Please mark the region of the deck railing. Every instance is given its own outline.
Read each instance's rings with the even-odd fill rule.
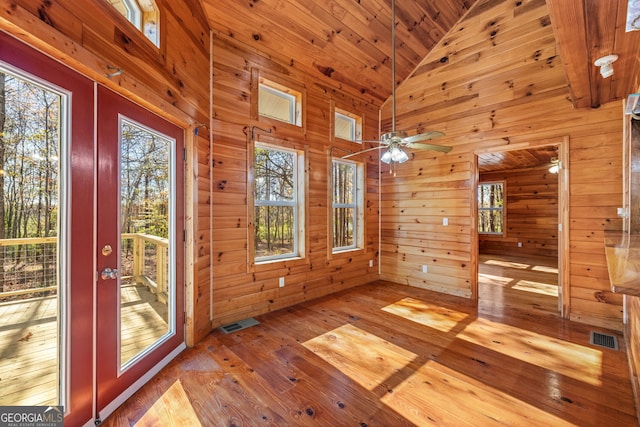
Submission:
[[[57,273],[58,269],[56,237],[37,238],[0,239],[0,302],[54,295],[57,291]],[[122,233],[121,284],[139,283],[148,286],[151,292],[156,293],[159,301],[166,302],[168,286],[168,239],[140,233]]]

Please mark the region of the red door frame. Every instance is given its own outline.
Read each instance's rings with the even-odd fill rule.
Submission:
[[[66,226],[69,233],[66,266],[68,283],[64,283],[67,310],[64,320],[67,359],[61,380],[66,386],[65,425],[83,425],[91,422],[99,414],[95,410],[93,398],[97,388],[98,411],[118,397],[134,383],[184,343],[184,245],[180,238],[184,221],[184,169],[181,163],[185,131],[101,86],[96,91],[94,82],[3,32],[0,30],[0,61],[68,92],[70,121],[67,170],[61,173],[68,173],[68,196]],[[110,261],[99,255],[106,228],[98,229],[96,197],[103,190],[118,191],[118,157],[109,165],[108,158],[98,157],[96,152],[95,117],[96,93],[100,94],[98,127],[101,138],[108,150],[118,146],[118,117],[119,113],[175,139],[176,143],[175,161],[176,255],[176,334],[150,354],[118,377],[117,354],[117,324],[115,307],[110,314],[103,311],[94,316],[94,308],[106,304],[114,304],[113,293],[103,291],[114,286],[106,286],[96,274]],[[96,176],[104,177],[111,176],[110,184],[105,188],[102,180],[96,193]],[[96,357],[114,358],[114,363],[95,363]],[[96,378],[104,382],[93,387]],[[110,225],[110,231],[115,232],[119,229]],[[110,221],[118,221],[116,214]],[[93,333],[99,331],[98,340]],[[107,345],[111,346],[111,350],[105,351]],[[105,153],[99,146],[101,156]]]
[[[93,383],[86,380],[93,377],[93,330],[94,273],[93,242],[95,213],[94,208],[94,83],[88,79],[0,31],[0,60],[14,67],[71,93],[69,106],[70,120],[68,156],[68,204],[65,208],[69,209],[66,225],[70,233],[68,242],[67,257],[68,283],[64,283],[67,307],[64,336],[66,336],[68,356],[65,372],[68,379],[66,385],[68,398],[66,409],[65,425],[82,425],[93,418]]]
[[[97,409],[99,413],[108,405],[119,397],[134,383],[157,365],[166,357],[184,343],[184,245],[181,238],[184,221],[184,183],[182,162],[184,142],[184,130],[106,88],[99,85],[97,95],[98,126],[97,187],[98,201],[97,244],[95,249],[97,272],[101,271],[105,268],[118,268],[119,250],[106,257],[101,254],[101,247],[108,245],[115,249],[120,247],[119,206],[120,199],[119,150],[120,115],[176,140],[174,154],[175,227],[176,285],[176,333],[152,352],[123,372],[119,374],[119,333],[118,288],[119,280],[97,278],[97,355],[96,375],[97,379]]]

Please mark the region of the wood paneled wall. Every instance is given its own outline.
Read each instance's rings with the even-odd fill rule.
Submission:
[[[187,296],[187,308],[188,340],[193,344],[193,338],[211,330],[207,312],[202,316],[203,307],[209,307],[208,287],[211,270],[210,262],[209,205],[209,134],[206,126],[209,121],[209,65],[210,35],[208,25],[200,4],[197,0],[170,1],[156,0],[161,10],[161,49],[154,47],[105,1],[86,0],[33,1],[25,0],[0,1],[0,29],[27,43],[105,86],[137,102],[152,111],[185,128],[185,143],[188,149],[187,172],[192,181],[186,183],[185,223],[189,231],[187,273],[188,290],[196,290]],[[119,70],[123,73],[110,78],[106,75]],[[197,127],[199,136],[194,135]]]
[[[330,186],[330,147],[334,145],[341,149],[334,154],[343,155],[345,150],[358,150],[361,144],[333,141],[331,123],[332,104],[363,116],[364,138],[377,137],[379,107],[317,81],[298,71],[283,58],[268,57],[223,35],[213,37],[213,188],[210,198],[213,208],[213,300],[212,323],[213,327],[287,306],[378,279],[378,178],[377,157],[365,156],[360,160],[375,159],[366,168],[365,221],[364,249],[331,255],[328,222]],[[252,132],[259,141],[286,146],[305,147],[308,165],[306,173],[307,187],[307,206],[306,225],[307,253],[305,259],[254,265],[248,234],[253,232],[248,215],[248,198],[252,196],[252,185],[247,176],[253,154],[250,149]],[[300,128],[260,117],[252,113],[252,103],[257,102],[252,82],[259,75],[303,92],[304,125]],[[285,277],[285,287],[279,288],[279,277]]]
[[[621,226],[615,209],[621,205],[622,183],[621,179],[622,107],[618,101],[595,109],[573,109],[544,0],[532,0],[519,2],[478,2],[397,90],[397,128],[415,133],[434,129],[447,133],[436,143],[455,147],[448,154],[416,153],[413,160],[398,166],[396,175],[381,173],[382,220],[381,267],[383,279],[466,296],[472,295],[475,278],[476,248],[472,204],[477,178],[475,152],[489,149],[526,147],[536,141],[569,139],[569,170],[570,224],[563,224],[570,237],[569,266],[570,293],[564,296],[571,319],[618,330],[622,328],[622,298],[610,292],[603,242],[603,230]],[[390,128],[390,106],[387,102],[383,109],[383,129]],[[442,226],[442,217],[448,217],[449,226]],[[422,273],[422,264],[428,264],[428,273]]]
[[[507,171],[480,173],[479,182],[504,182],[506,192],[505,197],[506,205],[503,211],[505,222],[505,232],[503,236],[479,235],[479,252],[489,254],[506,254],[521,256],[537,256],[558,257],[558,175],[549,172],[547,167]],[[518,247],[518,241],[523,245]]]

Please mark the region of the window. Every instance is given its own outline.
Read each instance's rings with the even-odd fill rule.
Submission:
[[[332,211],[333,252],[337,252],[356,248],[361,244],[363,224],[362,211],[363,198],[362,189],[362,167],[354,162],[339,160],[332,160]]]
[[[301,215],[303,195],[302,174],[300,169],[303,165],[302,157],[297,151],[256,144],[254,154],[254,238],[255,258],[257,262],[296,257],[300,257],[303,250],[303,215]]]
[[[493,182],[491,183],[480,183],[478,186],[478,232],[484,234],[498,234],[502,235],[504,232],[504,219],[503,215],[504,201],[504,184],[501,182]]]
[[[360,142],[362,129],[362,121],[361,117],[347,111],[336,108],[334,116],[334,137],[356,142]]]
[[[258,94],[258,115],[298,126],[302,126],[302,116],[301,105],[302,95],[301,93],[271,81],[261,78],[260,80]]]
[[[151,41],[154,45],[159,46],[159,10],[153,0],[107,0],[112,6],[130,22]]]

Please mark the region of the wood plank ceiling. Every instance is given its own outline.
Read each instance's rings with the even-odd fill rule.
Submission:
[[[478,156],[478,165],[480,173],[499,171],[528,169],[542,167],[551,167],[553,159],[558,160],[558,150],[556,146],[551,145],[527,149],[507,151],[491,153],[483,153]]]
[[[318,2],[303,0],[201,0],[214,34],[228,36],[287,63],[321,79],[329,78],[339,85],[353,88],[379,102],[385,101],[391,95],[391,0],[337,0]],[[595,108],[612,101],[623,99],[638,88],[640,32],[625,32],[627,0],[546,0],[574,106]],[[475,10],[487,7],[506,0],[426,0],[418,2],[411,0],[396,0],[397,35],[396,82],[402,82],[431,50],[464,15],[478,2]],[[615,74],[611,78],[603,79],[593,64],[597,58],[613,53],[620,57],[614,65]],[[523,0],[519,3],[539,3],[545,0]]]
[[[609,102],[626,98],[628,94],[636,92],[638,88],[640,41],[640,31],[626,32],[628,0],[580,0],[576,1],[558,0],[547,0],[550,17],[569,84],[572,101],[576,108],[589,107],[596,108]],[[594,66],[596,59],[615,53],[620,58],[613,64],[614,76],[605,79],[600,76],[598,67]]]
[[[296,0],[201,0],[214,34],[230,37],[317,77],[321,80],[329,78],[339,85],[356,89],[359,93],[372,96],[375,102],[382,103],[390,96],[392,83],[391,4],[390,0],[342,0],[322,1]],[[477,0],[426,0],[418,2],[411,0],[397,0],[396,5],[396,81],[400,82],[406,78],[427,54],[462,17]]]
[[[353,89],[382,105],[391,95],[392,70],[391,63],[391,0],[336,0],[321,2],[302,0],[201,0],[214,34],[234,39],[322,80],[329,79],[339,86]],[[577,108],[595,108],[607,103],[626,98],[628,94],[637,91],[639,78],[640,31],[626,32],[627,0],[546,0],[572,103]],[[431,51],[472,8],[475,15],[505,0],[451,0],[446,2],[435,0],[396,0],[396,84],[400,84],[411,75]],[[498,160],[480,157],[480,167],[494,170],[524,162],[520,167],[531,167],[519,153],[502,153],[502,165],[492,164]],[[604,80],[593,63],[598,57],[615,53],[620,57],[614,64],[615,75]],[[532,159],[543,157],[540,164],[548,163],[552,153],[530,153],[525,157]],[[545,0],[523,0],[521,9],[528,10]]]

